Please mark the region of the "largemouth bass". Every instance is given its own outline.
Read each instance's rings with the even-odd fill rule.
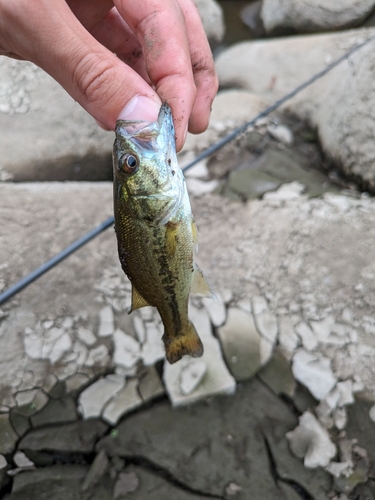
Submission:
[[[116,125],[116,135],[113,152],[114,176],[114,202],[115,228],[118,244],[118,252],[122,268],[132,283],[132,303],[130,312],[147,305],[156,306],[164,325],[164,334],[162,338],[165,346],[167,360],[173,364],[186,354],[197,358],[203,354],[203,346],[194,326],[188,318],[188,302],[190,293],[205,296],[214,296],[194,258],[194,247],[197,247],[197,231],[192,213],[184,176],[178,164],[175,147],[174,127],[170,108],[165,102],[161,107],[157,122],[129,121],[119,120]]]

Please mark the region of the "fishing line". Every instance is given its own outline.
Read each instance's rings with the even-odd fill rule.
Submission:
[[[251,120],[239,127],[219,141],[208,148],[198,155],[187,165],[182,170],[185,172],[204,159],[212,155],[250,127],[255,125],[258,120],[265,117],[306,88],[324,76],[341,63],[346,60],[353,54],[375,39],[375,34],[373,36],[349,50],[343,55],[328,65],[322,70],[268,107]],[[52,258],[43,264],[0,295],[0,306],[23,289],[39,278],[49,270],[61,262],[84,245],[113,225],[115,217],[111,216],[99,225],[81,237]]]

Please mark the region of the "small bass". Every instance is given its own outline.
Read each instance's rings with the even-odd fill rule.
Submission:
[[[164,334],[162,338],[165,346],[167,360],[173,364],[186,354],[197,358],[203,354],[203,346],[194,326],[188,318],[188,302],[190,293],[212,298],[213,294],[194,258],[194,246],[197,250],[197,230],[192,213],[184,176],[178,164],[175,147],[174,127],[170,107],[165,102],[161,107],[157,122],[131,121],[119,120],[116,125],[116,136],[113,149],[115,230],[117,236],[119,257],[122,268],[132,283],[132,303],[130,312],[147,305],[156,306],[164,325]]]

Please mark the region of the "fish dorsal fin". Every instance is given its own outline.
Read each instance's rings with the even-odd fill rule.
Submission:
[[[216,298],[216,295],[207,282],[201,270],[198,265],[194,262],[194,271],[192,283],[190,292],[195,295],[212,298]]]
[[[150,305],[137,290],[133,284],[132,286],[132,300],[131,307],[129,311],[129,313],[130,313],[137,309]]]
[[[193,241],[196,252],[198,252],[198,229],[196,224],[194,220],[193,218],[191,223],[192,229]]]

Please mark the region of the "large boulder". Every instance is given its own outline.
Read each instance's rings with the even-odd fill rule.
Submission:
[[[342,169],[345,174],[357,178],[367,189],[375,190],[375,144],[373,140],[375,133],[375,96],[373,92],[373,41],[351,56],[324,77],[284,104],[282,109],[310,122],[312,126],[317,128],[320,140],[324,150]],[[330,34],[289,37],[289,38],[239,43],[221,53],[217,60],[216,65],[221,86],[226,88],[235,87],[250,90],[268,102],[272,103],[292,90],[358,44],[375,35],[375,28]]]
[[[269,34],[280,34],[288,32],[317,32],[343,29],[359,26],[375,9],[375,0],[343,0],[339,1],[335,0],[263,0],[261,14],[265,30]]]
[[[215,46],[219,44],[224,38],[225,28],[223,12],[222,8],[216,0],[194,0],[197,6],[201,17],[202,23],[211,46]]]

